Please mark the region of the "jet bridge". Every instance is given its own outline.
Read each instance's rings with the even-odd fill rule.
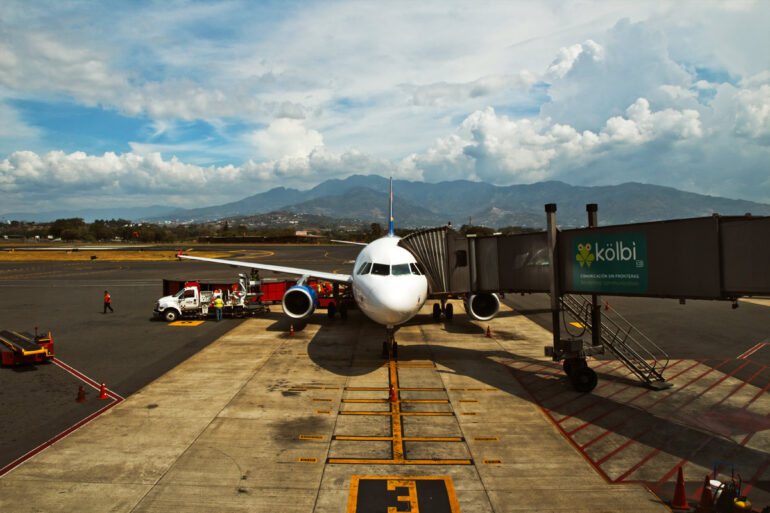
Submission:
[[[739,296],[770,295],[770,217],[714,215],[710,217],[597,227],[597,205],[588,204],[588,228],[560,230],[556,227],[556,204],[545,205],[548,226],[547,231],[514,235],[464,236],[448,227],[436,228],[413,233],[403,238],[399,244],[410,251],[425,271],[433,297],[487,293],[546,293],[551,294],[554,344],[549,353],[555,361],[563,360],[578,369],[584,368],[585,355],[605,349],[611,351],[645,383],[658,389],[665,381],[662,374],[667,356],[643,335],[629,336],[633,329],[621,330],[614,326],[603,334],[599,295],[657,297],[687,299],[736,300]],[[592,345],[586,348],[572,340],[560,340],[560,318],[563,309],[592,331]],[[595,375],[579,369],[576,388],[591,390],[595,384]],[[572,295],[585,295],[590,301],[575,299]]]

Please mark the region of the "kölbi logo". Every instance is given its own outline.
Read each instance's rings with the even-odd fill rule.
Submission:
[[[578,253],[576,259],[582,268],[585,265],[590,267],[593,262],[604,262],[637,260],[636,243],[632,241],[630,246],[624,245],[623,241],[606,242],[603,246],[599,245],[595,250],[595,254],[591,252],[592,246],[590,243],[577,243]]]
[[[572,290],[596,293],[606,292],[627,293],[641,293],[647,290],[648,279],[646,234],[642,232],[617,232],[609,233],[583,234],[572,239]]]

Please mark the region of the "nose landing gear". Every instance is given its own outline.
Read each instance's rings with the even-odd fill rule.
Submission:
[[[391,360],[397,359],[398,345],[394,337],[395,329],[392,327],[387,327],[387,340],[383,341],[382,348],[382,357]]]

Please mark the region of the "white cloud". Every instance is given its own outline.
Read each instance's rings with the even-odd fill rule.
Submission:
[[[279,118],[274,121],[265,129],[256,131],[251,135],[250,139],[262,157],[273,160],[285,158],[290,159],[298,157],[306,157],[315,149],[323,146],[323,138],[320,133],[315,130],[306,128],[299,119]]]
[[[745,135],[754,138],[770,138],[770,85],[765,84],[755,89],[744,89],[736,93],[736,101],[737,105],[736,112],[735,129],[738,134]]]
[[[3,99],[34,100],[37,104],[69,102],[151,119],[142,135],[130,134],[118,149],[132,148],[130,153],[95,156],[63,149],[35,118],[36,111],[15,111],[13,102],[0,103],[0,155],[8,155],[0,170],[0,193],[59,197],[53,185],[80,198],[146,199],[157,193],[168,199],[197,194],[210,204],[220,197],[232,201],[234,189],[255,192],[276,185],[307,187],[326,179],[356,173],[378,173],[424,180],[467,178],[509,183],[555,178],[588,185],[622,179],[657,180],[699,192],[720,193],[720,184],[728,184],[734,196],[769,198],[766,166],[770,133],[770,71],[765,50],[770,44],[770,8],[765,4],[599,1],[554,3],[535,1],[472,3],[394,3],[385,7],[379,2],[315,2],[276,9],[271,4],[180,2],[125,6],[5,2],[0,5],[0,85]],[[201,118],[217,133],[190,128]],[[229,168],[204,166],[204,162],[232,162]],[[194,177],[181,185],[174,182],[186,174]],[[108,27],[102,30],[82,30],[84,26]]]
[[[527,119],[517,120],[497,115],[491,107],[471,114],[454,134],[437,142],[434,147],[423,155],[411,155],[412,168],[422,170],[424,178],[429,181],[464,178],[468,176],[472,179],[504,184],[539,181],[551,178],[572,167],[576,167],[604,157],[609,154],[642,150],[643,145],[655,141],[672,144],[679,140],[696,139],[703,135],[698,112],[693,110],[680,111],[669,109],[652,112],[648,100],[640,98],[626,109],[626,116],[611,117],[599,132],[579,131],[572,126],[555,123],[549,118],[531,120]]]
[[[562,47],[559,51],[556,58],[547,69],[546,76],[560,79],[565,77],[575,64],[579,57],[588,58],[596,62],[604,59],[604,48],[594,41],[589,39],[582,44],[575,44],[568,47]]]

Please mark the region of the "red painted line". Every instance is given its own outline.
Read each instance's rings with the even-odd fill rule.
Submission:
[[[522,367],[511,367],[513,370],[518,371],[525,369],[530,366],[542,363],[543,362],[530,362],[529,364],[525,365]]]
[[[612,362],[617,362],[617,360],[605,360],[604,362],[598,365],[590,366],[594,370],[608,364]],[[599,360],[595,360],[593,361],[597,361]]]
[[[666,379],[666,381],[670,381],[674,379],[684,373],[702,363],[706,361],[706,359],[701,359],[703,360],[697,360],[696,363],[686,368],[680,372]]]
[[[763,347],[767,345],[770,345],[770,343],[766,342],[762,342],[757,344],[753,347],[747,351],[737,357],[737,359],[745,359],[747,358],[756,352]]]
[[[742,409],[745,409],[757,399],[763,395],[770,387],[770,381],[766,386],[755,395],[747,404],[742,407]]]
[[[556,384],[564,384],[563,374],[556,373],[551,375],[543,376],[541,378],[541,382],[536,386],[529,386],[525,383],[521,383],[528,389],[530,393],[534,393],[541,392],[547,389]]]
[[[607,429],[607,431],[601,434],[581,447],[584,449],[603,438],[639,415],[642,412],[637,412],[632,415],[623,421]],[[611,413],[622,406],[629,405],[637,399],[647,394],[651,390],[647,390],[629,399],[631,400],[618,404],[617,408],[604,413],[598,417],[588,422],[590,424]],[[713,368],[708,371],[695,378],[677,390],[662,397],[648,406],[644,411],[646,411],[653,406],[670,397],[675,393],[714,370]],[[674,376],[674,378],[693,368],[705,360],[697,362]],[[720,366],[727,362],[726,359]],[[583,425],[578,430],[587,426]]]
[[[111,397],[113,401],[67,429],[18,458],[4,467],[0,469],[0,477],[9,472],[25,461],[62,439],[124,400],[123,397],[105,388],[107,395]],[[98,390],[102,386],[68,365],[53,357],[51,361],[61,368],[77,377],[79,379]]]
[[[578,415],[579,414],[592,408],[595,406],[600,406],[600,403],[597,401],[592,401],[592,402],[570,414],[562,418],[559,422],[560,423],[565,421]]]
[[[725,380],[729,377],[731,377],[739,371],[750,363],[749,361],[746,361],[728,374],[725,375],[720,379],[710,386],[707,390],[711,389]]]
[[[674,474],[678,472],[678,469],[686,464],[690,460],[683,459],[676,465],[656,483],[653,487],[654,491],[658,489],[670,479],[672,478]]]
[[[629,438],[626,442],[615,449],[597,461],[596,464],[600,465],[636,441],[634,438]]]
[[[631,468],[626,472],[617,478],[616,478],[615,482],[621,482],[627,477],[635,471],[642,466],[652,458],[661,452],[659,449],[656,449],[651,452],[639,462]]]
[[[767,366],[761,364],[761,368],[749,378],[745,381],[743,381],[732,391],[726,396],[715,404],[714,406],[717,406],[727,399],[753,380],[767,369]]]
[[[63,362],[55,358],[52,358],[51,361],[58,366],[63,369],[70,373],[82,381],[94,388],[100,391],[101,384],[90,378],[81,373]],[[122,401],[124,398],[118,394],[106,388],[105,389],[106,394],[116,400]]]
[[[768,468],[770,465],[770,456],[768,456],[762,464],[750,479],[749,484],[744,487],[741,492],[742,495],[747,495],[748,491],[752,489],[755,484]]]
[[[557,390],[553,393],[538,400],[538,401],[541,406],[546,402],[554,398],[555,398],[561,394],[565,393],[565,390],[573,391],[574,392],[571,388],[567,389],[563,386]],[[554,409],[575,399],[572,397],[564,401],[553,406],[547,407],[550,409]],[[560,380],[553,380],[553,384],[552,382],[551,385],[558,384],[564,385],[569,383],[568,381]],[[545,388],[539,390],[542,392]]]

